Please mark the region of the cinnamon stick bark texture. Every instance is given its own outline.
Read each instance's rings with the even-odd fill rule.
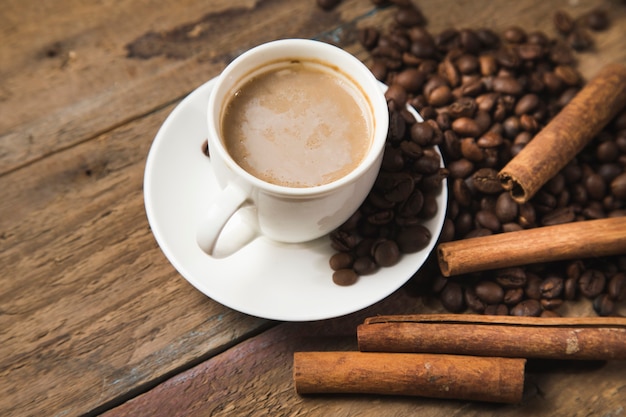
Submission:
[[[521,401],[523,391],[525,363],[524,359],[474,357],[450,355],[344,352],[295,352],[294,357],[294,379],[296,391],[300,394],[338,393],[400,395],[506,403],[516,403]]]
[[[577,154],[581,151],[584,147],[626,104],[626,66],[617,63],[607,65],[536,135],[498,174],[503,187],[510,192],[513,199],[520,203],[526,202],[549,180],[556,174]]]
[[[626,319],[593,317],[589,318],[557,318],[509,317],[474,315],[444,315],[379,316],[367,319],[357,330],[359,350],[371,352],[403,352],[430,353],[527,358],[584,360],[626,360]]]
[[[437,246],[437,257],[442,274],[447,277],[459,274],[545,262],[606,256],[626,253],[626,217],[617,217],[595,220],[590,220],[542,227],[442,243]]]

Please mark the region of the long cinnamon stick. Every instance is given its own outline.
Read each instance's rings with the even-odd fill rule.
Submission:
[[[500,268],[561,260],[607,256],[626,253],[626,217],[617,217],[595,220],[591,220],[530,229],[442,243],[437,246],[438,261],[443,276],[449,276]]]
[[[357,330],[359,350],[371,352],[409,352],[528,358],[585,360],[626,360],[626,318],[603,318],[599,317],[583,318],[547,318],[473,315],[433,314],[434,315],[383,316],[368,318]]]
[[[509,190],[514,200],[521,203],[528,201],[542,186],[565,166],[596,134],[622,109],[626,106],[626,66],[616,63],[605,66],[538,134],[499,172],[499,177],[504,188]]]
[[[296,391],[301,394],[338,393],[398,395],[508,403],[516,403],[521,401],[523,391],[525,359],[493,358],[450,355],[346,352],[295,352],[294,357],[294,379]]]

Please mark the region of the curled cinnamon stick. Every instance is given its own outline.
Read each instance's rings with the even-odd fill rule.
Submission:
[[[626,105],[626,66],[615,63],[604,67],[523,149],[498,173],[503,188],[509,190],[513,199],[520,203],[528,201],[540,188],[566,165]]]
[[[386,353],[338,352],[295,352],[294,357],[294,379],[296,391],[301,394],[338,393],[400,395],[507,403],[516,403],[521,401],[523,392],[525,359],[495,358],[447,355]]]
[[[381,316],[367,319],[357,330],[359,350],[366,351],[437,353],[482,356],[492,356],[526,358],[586,360],[626,360],[626,318],[613,317],[609,318],[595,317],[585,318],[547,318],[471,315],[433,314],[431,315]]]
[[[500,268],[561,260],[607,256],[626,253],[626,217],[617,217],[596,220],[592,220],[549,226],[442,243],[437,246],[438,261],[443,276],[449,276]]]

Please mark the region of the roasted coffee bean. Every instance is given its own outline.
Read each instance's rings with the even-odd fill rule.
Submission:
[[[525,286],[527,282],[527,275],[525,271],[520,267],[512,267],[508,268],[497,270],[495,274],[496,280],[502,287],[507,288],[521,288]]]
[[[567,278],[564,282],[563,296],[565,300],[573,300],[575,299],[577,295],[578,283],[578,279],[572,278]]]
[[[481,313],[484,312],[486,305],[476,294],[474,288],[470,287],[466,288],[464,292],[465,302],[468,308],[477,313]]]
[[[366,27],[358,30],[357,37],[362,46],[369,50],[373,49],[377,45],[379,38],[380,34],[378,30],[372,27]]]
[[[535,299],[528,299],[521,302],[511,308],[510,314],[514,316],[524,316],[537,317],[541,315],[542,311],[542,307],[539,301]]]
[[[610,186],[611,191],[613,195],[617,198],[622,200],[626,200],[626,172],[622,173],[624,174],[619,175],[612,180]]]
[[[474,163],[466,159],[459,159],[448,164],[448,168],[450,172],[450,176],[453,178],[466,178],[473,172],[474,168]]]
[[[559,33],[563,35],[567,35],[573,31],[574,27],[574,20],[569,13],[563,10],[559,10],[554,13],[553,18],[554,27]]]
[[[554,318],[561,317],[558,313],[552,310],[543,310],[540,315],[540,317],[549,318]]]
[[[497,147],[501,145],[503,141],[502,135],[494,131],[488,131],[479,138],[476,143],[479,147],[486,148],[492,148]]]
[[[569,44],[574,50],[579,51],[584,51],[590,49],[593,45],[594,42],[593,39],[589,33],[585,28],[581,26],[576,26],[568,36],[567,40]]]
[[[496,304],[494,305],[489,305],[485,307],[484,314],[487,315],[508,315],[509,311],[508,307],[504,304]]]
[[[395,20],[401,25],[406,27],[419,26],[423,26],[426,22],[426,20],[422,13],[410,3],[411,6],[400,7],[395,16]]]
[[[606,184],[604,180],[598,173],[593,173],[585,178],[584,184],[589,198],[596,200],[601,200],[605,196],[606,192]]]
[[[599,316],[610,316],[613,312],[615,307],[614,302],[607,294],[601,294],[594,299],[593,303],[593,307],[596,312]]]
[[[482,148],[478,145],[473,137],[468,137],[460,140],[460,147],[462,156],[468,160],[472,162],[477,163],[483,161],[485,157],[485,154]]]
[[[610,298],[615,301],[620,302],[626,301],[626,275],[623,271],[612,276],[607,285],[607,292]]]
[[[351,254],[344,252],[339,252],[330,257],[329,263],[330,267],[335,271],[342,269],[351,268],[354,260],[353,256]]]
[[[606,281],[605,275],[600,271],[592,269],[587,269],[581,276],[579,280],[579,290],[582,295],[586,297],[591,299],[598,296],[604,289]]]
[[[358,238],[355,234],[342,230],[337,230],[331,233],[331,246],[336,250],[341,252],[345,252],[349,251],[356,246],[358,242]]]
[[[441,302],[445,309],[453,313],[459,313],[465,309],[465,302],[462,287],[458,284],[452,281],[448,281],[443,289],[440,294],[440,298]]]
[[[498,197],[496,201],[495,214],[498,219],[501,223],[506,223],[514,221],[518,215],[518,204],[514,201],[509,192],[502,192]]]
[[[526,41],[526,32],[521,27],[517,26],[510,26],[504,30],[503,35],[505,40],[511,43],[521,43]]]
[[[430,242],[432,237],[429,229],[422,225],[419,224],[408,227],[406,227],[399,231],[396,237],[397,244],[401,253],[415,253],[425,248]]]
[[[433,218],[437,212],[438,208],[437,200],[435,195],[431,194],[424,194],[424,203],[422,209],[419,214],[420,217],[426,220]]]
[[[435,136],[435,131],[432,125],[426,122],[420,122],[413,124],[410,130],[410,135],[412,140],[421,146],[429,146],[434,138]]]
[[[481,226],[494,232],[499,232],[501,229],[501,224],[494,212],[485,210],[481,210],[476,213],[475,218],[476,222]]]
[[[582,16],[581,20],[586,26],[595,31],[601,31],[607,29],[609,26],[609,20],[608,15],[606,11],[602,9],[596,8]]]
[[[415,92],[419,90],[424,84],[426,75],[422,72],[414,68],[408,68],[398,73],[394,79],[394,83],[399,84],[405,91],[410,92]]]
[[[498,76],[493,79],[493,90],[499,93],[512,95],[515,96],[519,95],[523,92],[523,88],[518,80],[511,76]]]
[[[474,138],[479,136],[482,132],[480,127],[477,122],[473,119],[469,117],[460,117],[453,121],[451,126],[453,131],[462,137],[470,137]]]
[[[558,208],[545,214],[542,219],[541,223],[545,226],[557,225],[574,221],[576,216],[572,208],[568,206],[569,207],[564,207]]]
[[[388,88],[385,93],[385,98],[389,101],[394,101],[396,108],[400,108],[405,105],[407,98],[407,93],[405,89],[399,84],[391,84]],[[393,113],[389,116],[393,115]]]
[[[521,288],[508,288],[504,293],[503,300],[504,304],[509,305],[515,305],[522,301],[524,297],[524,290]]]
[[[341,269],[334,272],[332,276],[333,282],[338,285],[343,286],[347,286],[352,285],[356,283],[358,279],[358,274],[354,270],[350,269]]]
[[[502,287],[496,283],[492,281],[482,281],[477,283],[474,289],[477,297],[481,300],[487,304],[497,304],[502,302],[504,295],[504,291]]]
[[[544,298],[540,300],[541,307],[545,310],[553,310],[557,309],[562,306],[563,302],[563,299],[559,298]]]
[[[526,297],[530,299],[539,300],[541,297],[541,289],[542,279],[535,274],[527,272],[526,274],[527,278],[526,284],[524,289]]]
[[[377,264],[383,267],[389,267],[394,265],[398,263],[400,259],[400,250],[396,242],[386,239],[381,239],[373,243],[372,249],[372,253],[373,257]]]
[[[502,187],[498,178],[498,172],[491,168],[480,168],[471,176],[472,180],[473,186],[479,191],[486,194],[493,194],[498,193],[502,191]]]
[[[369,256],[361,256],[354,260],[352,268],[359,276],[365,275],[369,275],[375,273],[379,269],[377,263]]]
[[[537,94],[526,94],[519,99],[516,105],[514,110],[515,114],[519,116],[525,114],[529,114],[536,110],[540,103],[540,100]]]
[[[524,228],[529,228],[535,226],[536,222],[536,213],[535,209],[531,203],[527,202],[519,205],[519,212],[518,221],[520,225]]]
[[[544,279],[540,286],[541,296],[543,298],[550,299],[560,297],[563,291],[564,282],[562,278],[558,276],[552,275]]]

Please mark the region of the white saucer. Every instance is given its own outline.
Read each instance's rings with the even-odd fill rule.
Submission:
[[[325,237],[303,244],[279,244],[261,236],[231,256],[219,259],[208,256],[196,244],[196,229],[202,215],[208,208],[219,188],[212,172],[210,160],[200,150],[206,138],[206,104],[215,79],[201,86],[184,99],[170,114],[156,135],[147,159],[144,180],[144,194],[147,216],[154,235],[163,252],[179,273],[201,292],[223,305],[247,314],[263,318],[286,321],[309,321],[337,317],[357,311],[376,303],[402,286],[422,265],[433,248],[443,225],[447,196],[447,187],[443,187],[438,199],[440,210],[436,217],[425,223],[433,237],[428,247],[417,253],[404,255],[399,264],[390,268],[384,268],[372,275],[362,277],[352,286],[342,287],[334,284],[328,261],[333,252],[329,238]]]

